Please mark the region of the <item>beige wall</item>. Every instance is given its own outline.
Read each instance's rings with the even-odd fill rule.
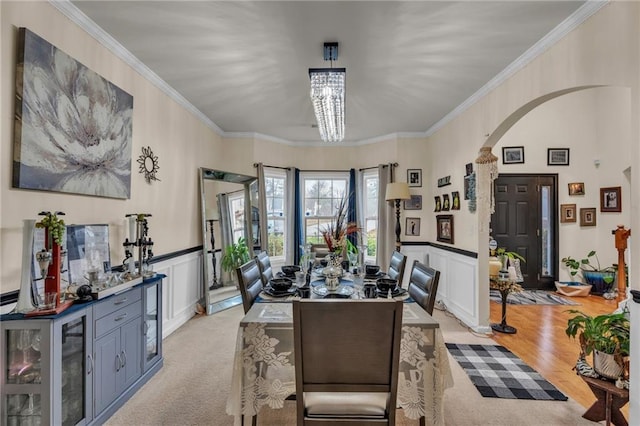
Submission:
[[[58,210],[66,212],[66,223],[108,223],[110,227],[111,255],[113,264],[120,264],[124,256],[121,246],[125,236],[125,214],[142,212],[154,215],[149,219],[151,236],[155,242],[154,250],[157,255],[196,246],[201,244],[199,200],[197,170],[199,166],[222,167],[226,162],[214,154],[220,150],[220,138],[201,122],[133,70],[46,2],[4,2],[0,3],[1,19],[1,39],[0,52],[2,64],[0,82],[0,163],[0,292],[18,289],[20,279],[20,255],[22,243],[22,220],[26,218],[38,219],[37,213],[43,210]],[[134,100],[131,199],[123,200],[14,189],[11,184],[16,40],[17,27],[26,27],[132,95]],[[147,183],[139,172],[136,160],[146,145],[159,157],[159,182]]]

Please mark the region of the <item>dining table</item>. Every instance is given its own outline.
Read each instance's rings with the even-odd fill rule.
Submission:
[[[258,415],[262,407],[267,406],[273,409],[283,409],[285,400],[296,392],[295,381],[293,315],[292,300],[301,297],[294,290],[288,295],[275,297],[266,293],[266,288],[239,323],[233,366],[231,388],[226,408],[227,414],[234,416],[234,425],[241,425],[243,419]],[[404,416],[410,419],[425,417],[426,424],[444,425],[443,400],[445,390],[454,385],[447,351],[438,322],[419,305],[412,300],[405,291],[398,291],[397,297],[404,300],[401,333],[401,345],[397,399],[397,407],[402,409]],[[356,300],[364,297],[359,288],[349,290],[344,287],[353,287],[353,277],[348,273],[340,279],[340,289],[333,289],[328,293],[323,287],[325,278],[315,275],[311,280],[310,298],[326,298],[339,293],[341,299]],[[327,326],[318,323],[318,327]]]

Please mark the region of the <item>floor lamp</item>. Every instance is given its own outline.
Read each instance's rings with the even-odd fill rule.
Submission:
[[[400,204],[401,200],[407,200],[411,198],[408,185],[406,182],[396,182],[387,184],[386,191],[386,201],[395,201],[396,215],[396,224],[395,228],[396,240],[396,251],[400,251],[401,244],[400,239],[401,228],[400,221]]]
[[[217,209],[213,208],[206,208],[206,220],[209,225],[211,237],[211,252],[212,256],[213,276],[213,281],[209,289],[212,290],[222,287],[222,284],[217,281],[216,263],[215,248],[215,239],[214,222],[219,221],[219,215]]]

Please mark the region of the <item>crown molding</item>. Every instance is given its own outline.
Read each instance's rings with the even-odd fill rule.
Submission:
[[[180,105],[195,116],[216,133],[221,136],[224,136],[224,131],[173,88],[106,32],[68,0],[48,0],[52,5],[64,15],[80,27],[116,56],[122,60],[155,86]]]
[[[425,135],[430,136],[458,116],[493,90],[502,84],[512,76],[560,40],[611,1],[609,0],[589,0],[546,35],[477,91],[428,129],[426,130]]]
[[[328,146],[323,142],[297,142],[253,132],[225,132],[185,98],[150,69],[68,0],[47,0],[64,15],[79,26],[116,56],[122,60],[169,97],[190,112],[221,137],[231,139],[246,138],[261,139],[292,146]],[[609,0],[589,0],[571,15],[472,95],[424,132],[413,133],[409,132],[400,132],[353,142],[344,143],[340,146],[350,146],[365,145],[399,137],[408,138],[425,138],[433,134],[462,113],[536,58],[611,1]]]

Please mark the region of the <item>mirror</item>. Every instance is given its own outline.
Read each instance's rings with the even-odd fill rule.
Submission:
[[[249,253],[252,258],[261,248],[259,227],[258,182],[256,177],[205,168],[199,168],[203,247],[203,292],[206,311],[209,315],[219,310],[225,309],[234,304],[240,300],[235,271],[225,272],[221,266],[221,258],[225,248],[232,243],[236,243],[241,236],[248,242]]]

